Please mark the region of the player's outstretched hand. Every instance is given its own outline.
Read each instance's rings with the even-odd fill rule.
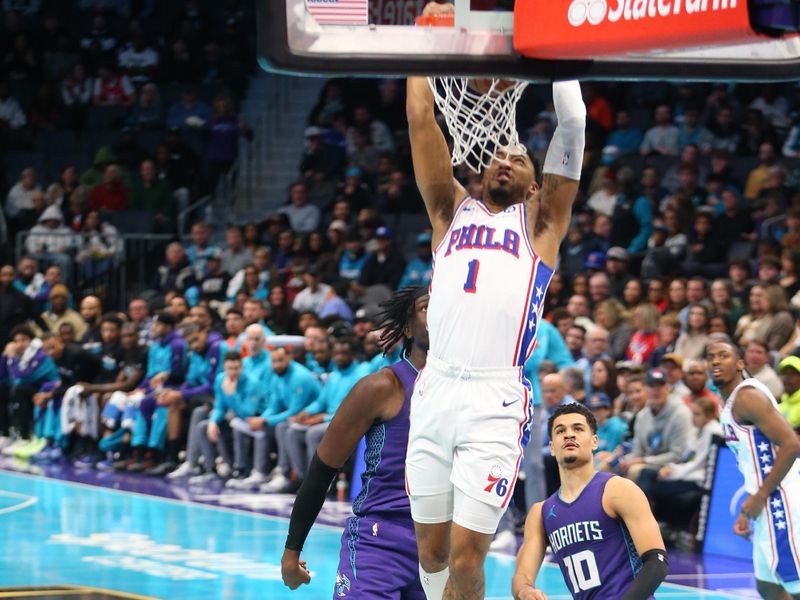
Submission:
[[[538,589],[531,587],[524,587],[516,596],[517,600],[548,600],[547,595],[542,591]]]
[[[307,567],[307,562],[299,558],[299,552],[285,549],[281,561],[281,572],[283,581],[286,586],[292,590],[294,590],[304,584],[308,584],[311,579],[310,573]]]
[[[740,536],[747,540],[749,540],[752,534],[752,530],[750,526],[750,522],[749,518],[744,515],[740,513],[737,517],[735,521],[733,529],[735,534]]]

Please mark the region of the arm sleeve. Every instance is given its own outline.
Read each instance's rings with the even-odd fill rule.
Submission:
[[[642,555],[643,566],[628,589],[623,596],[621,600],[646,600],[651,597],[661,583],[666,577],[669,571],[668,560],[666,551],[661,549],[653,549],[646,552]]]
[[[313,523],[317,517],[325,500],[326,493],[338,471],[339,470],[325,464],[315,452],[310,464],[307,474],[297,494],[291,514],[288,533],[285,547],[290,550],[301,551]]]

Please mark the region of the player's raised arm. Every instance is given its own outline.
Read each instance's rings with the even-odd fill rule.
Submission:
[[[456,202],[462,200],[457,194],[466,194],[454,178],[450,154],[444,135],[435,118],[433,93],[426,78],[422,77],[409,77],[407,81],[407,112],[412,159],[416,183],[424,202],[433,228],[432,245],[436,247],[450,226]]]
[[[652,595],[668,573],[667,556],[659,527],[653,515],[648,501],[642,490],[632,481],[619,477],[613,477],[607,482],[603,499],[603,507],[608,515],[622,519],[631,537],[637,552],[642,560],[643,566],[621,600],[645,600]]]
[[[535,588],[535,581],[545,556],[547,541],[542,520],[542,501],[532,507],[526,520],[523,543],[517,555],[515,572],[512,582],[512,593],[515,600],[547,600],[546,594],[542,591]]]
[[[529,200],[528,222],[529,230],[533,232],[533,242],[535,250],[547,264],[554,267],[560,244],[568,229],[581,173],[585,141],[586,110],[578,81],[553,82],[553,101],[558,123],[547,151],[542,171],[543,175],[541,191]]]
[[[361,380],[353,387],[337,410],[309,466],[308,473],[299,490],[292,510],[285,550],[281,562],[282,579],[287,587],[293,589],[310,582],[310,575],[304,560],[300,560],[300,553],[312,526],[324,504],[326,493],[339,470],[356,449],[360,440],[375,422],[384,417],[385,410],[389,403],[398,393],[402,396],[402,386],[396,378],[384,369]]]
[[[759,429],[778,449],[773,462],[772,468],[755,495],[747,497],[741,506],[741,515],[750,519],[756,519],[762,512],[769,496],[778,488],[794,464],[800,452],[800,441],[782,414],[775,408],[770,399],[754,387],[744,387],[737,395],[733,410],[736,420],[744,424],[750,424]]]

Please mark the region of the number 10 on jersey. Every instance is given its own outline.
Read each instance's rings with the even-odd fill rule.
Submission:
[[[477,278],[480,264],[480,260],[474,259],[468,263],[468,271],[466,281],[463,287],[464,291],[472,294],[476,293]]]

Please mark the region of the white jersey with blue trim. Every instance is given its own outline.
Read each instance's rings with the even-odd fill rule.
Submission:
[[[553,271],[533,252],[527,233],[525,204],[515,204],[498,213],[491,213],[481,201],[468,197],[458,205],[447,233],[433,253],[433,273],[427,317],[430,339],[430,353],[441,360],[468,368],[522,367],[532,352],[546,293]]]
[[[775,581],[790,583],[800,581],[800,502],[800,459],[797,459],[779,486],[768,498],[764,510],[755,522],[754,555],[758,572],[762,563],[766,570],[778,577]],[[720,423],[724,432],[726,443],[736,457],[739,469],[743,475],[745,491],[751,495],[756,493],[774,466],[777,448],[759,428],[737,422],[732,412],[738,392],[743,388],[752,387],[766,395],[777,411],[777,401],[767,387],[758,380],[749,377],[735,387],[727,399],[720,415]],[[773,582],[757,572],[757,577]]]

